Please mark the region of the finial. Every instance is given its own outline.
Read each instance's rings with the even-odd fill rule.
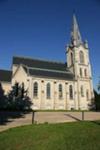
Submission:
[[[88,49],[88,41],[86,40],[85,39],[84,44],[85,48]]]

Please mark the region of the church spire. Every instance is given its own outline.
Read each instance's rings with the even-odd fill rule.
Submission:
[[[80,33],[78,25],[75,14],[73,14],[73,20],[72,25],[71,38],[71,43],[75,45],[80,45],[82,42],[81,34]]]

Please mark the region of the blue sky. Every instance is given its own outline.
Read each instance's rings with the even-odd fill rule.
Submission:
[[[70,40],[70,30],[71,30],[73,10],[75,10],[80,29],[83,40],[87,39],[89,43],[90,53],[90,57],[92,65],[93,78],[95,89],[99,80],[100,72],[100,16],[100,0],[0,0],[0,69],[11,69],[12,58],[14,55],[45,59],[61,61],[66,61],[65,50],[65,46]]]

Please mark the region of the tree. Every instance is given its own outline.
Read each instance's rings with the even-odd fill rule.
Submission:
[[[100,94],[98,94],[94,89],[95,100],[95,104],[97,112],[98,111],[100,111]]]
[[[4,95],[4,91],[1,83],[0,84],[0,110],[7,108],[6,107],[6,102],[7,98],[5,94]]]
[[[99,79],[98,87],[98,91],[100,91],[100,81]]]
[[[9,92],[8,97],[8,107],[9,109],[18,110],[23,110],[30,109],[32,104],[31,100],[30,99],[27,95],[27,90],[25,90],[25,87],[23,82],[20,86],[18,82],[17,81],[13,87],[12,85],[12,90]]]

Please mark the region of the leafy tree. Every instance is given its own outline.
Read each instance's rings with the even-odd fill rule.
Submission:
[[[18,96],[19,84],[17,81],[15,84],[15,86],[13,86],[13,88],[14,96],[17,97]]]
[[[100,111],[100,94],[98,94],[94,89],[95,100],[95,104],[97,112],[98,111]]]
[[[10,109],[17,110],[21,110],[30,109],[32,104],[31,100],[30,99],[27,95],[27,90],[25,90],[24,84],[23,82],[20,86],[18,82],[17,81],[13,87],[12,85],[12,90],[9,92],[8,97],[8,108]]]
[[[98,92],[94,90],[95,100],[95,104],[97,112],[98,111],[100,111],[100,93],[98,93]],[[100,81],[99,79],[98,86],[98,91],[100,91]]]
[[[100,81],[99,79],[98,87],[98,91],[100,91]]]
[[[7,108],[6,107],[6,102],[7,98],[5,94],[4,95],[4,91],[1,83],[0,84],[0,110]]]

